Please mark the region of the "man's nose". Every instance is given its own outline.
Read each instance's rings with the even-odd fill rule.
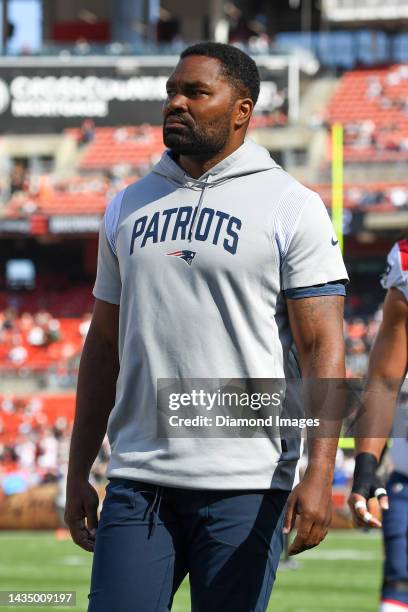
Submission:
[[[165,106],[167,113],[174,111],[187,111],[187,98],[183,94],[179,93],[175,94],[168,98]]]

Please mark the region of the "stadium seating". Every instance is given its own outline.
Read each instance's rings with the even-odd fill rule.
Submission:
[[[70,286],[68,280],[62,277],[55,278],[54,274],[46,277],[39,277],[37,281],[37,289],[27,292],[20,292],[18,295],[18,308],[20,313],[28,312],[33,314],[43,309],[52,313],[52,315],[58,318],[71,317],[81,317],[83,313],[92,312],[94,300],[92,294],[92,288],[89,284]],[[0,291],[0,312],[14,304],[16,296],[6,291]]]
[[[28,334],[22,330],[18,318],[15,324],[15,328],[7,333],[2,332],[2,341],[0,345],[0,367],[3,372],[10,370],[19,370],[22,368],[32,371],[45,371],[50,367],[65,363],[73,357],[80,354],[83,345],[83,341],[78,329],[81,319],[59,319],[59,339],[48,342],[42,346],[34,346],[29,343],[28,338]],[[26,352],[25,358],[20,360],[12,360],[10,357],[10,352],[14,345],[16,336],[18,339],[18,346],[23,347]]]
[[[68,438],[72,425],[75,407],[75,397],[73,393],[61,394],[16,396],[10,395],[0,395],[0,500],[3,493],[2,488],[8,476],[16,476],[24,489],[29,487],[38,482],[50,472],[55,474],[55,470],[49,465],[41,464],[41,458],[47,450],[41,443],[46,438],[53,438],[55,442],[52,447],[53,458],[56,463],[63,447],[67,448]],[[24,453],[24,447],[28,450],[29,455]]]
[[[269,128],[274,127],[283,126],[287,125],[288,121],[288,117],[286,113],[279,110],[274,112],[273,114],[256,114],[252,115],[249,125],[249,130],[254,129],[259,129],[269,127]]]
[[[40,177],[40,184],[35,191],[18,192],[10,199],[6,206],[5,215],[8,218],[24,217],[38,214],[47,215],[60,215],[103,214],[108,200],[119,190],[139,177],[130,175],[116,182],[112,182],[101,174],[90,177],[74,176],[64,181],[58,181],[52,182],[48,176]]]
[[[84,152],[79,164],[79,170],[86,171],[108,169],[118,165],[127,165],[135,169],[146,169],[159,158],[164,149],[161,126],[140,125],[142,126],[124,126],[119,128],[111,127],[95,128],[94,139],[84,147]],[[257,115],[252,118],[251,128],[255,128],[286,124],[287,118],[285,114],[280,113],[270,116]],[[78,140],[80,136],[80,130],[71,129],[66,131]]]
[[[4,401],[13,406],[10,412],[0,408],[0,444],[6,444],[15,443],[19,437],[26,435],[27,431],[38,427],[42,428],[55,426],[57,419],[64,418],[68,423],[72,423],[75,407],[75,397],[73,393],[65,394],[30,396],[19,397],[17,400],[12,396],[8,396],[0,395],[0,406],[2,406]]]
[[[345,159],[349,162],[366,162],[375,161],[388,162],[399,161],[408,157],[408,65],[400,65],[381,69],[349,71],[344,74],[327,107],[326,118],[329,123],[340,122],[345,126]]]
[[[87,326],[93,307],[93,298],[90,286],[86,285],[63,289],[56,286],[52,289],[45,288],[47,279],[41,279],[38,288],[32,291],[15,294],[0,291],[0,369],[4,372],[19,372],[23,371],[42,372],[58,369],[67,370],[68,365],[79,357],[87,330]],[[31,335],[34,327],[39,335]],[[48,281],[52,284],[52,276]]]
[[[93,140],[84,146],[84,151],[79,164],[80,170],[87,171],[99,169],[111,169],[115,166],[125,164],[135,168],[142,168],[150,165],[154,159],[158,158],[164,149],[161,127],[156,127],[148,125],[141,126],[103,127],[95,129]],[[70,129],[65,132],[71,135],[80,143],[80,129]]]
[[[35,214],[41,213],[46,215],[83,214],[102,214],[106,206],[106,196],[102,194],[98,195],[88,194],[68,194],[55,192],[48,198],[44,200],[37,197],[34,198],[29,196],[25,197],[13,198],[9,203],[7,207],[7,218],[11,218],[31,215],[27,211],[27,204],[35,206]]]

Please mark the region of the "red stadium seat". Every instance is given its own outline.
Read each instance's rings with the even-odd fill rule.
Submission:
[[[135,168],[150,164],[155,156],[159,156],[164,149],[161,127],[143,126],[136,128],[132,126],[124,126],[120,128],[106,127],[96,128],[94,139],[85,147],[83,156],[79,166],[83,170],[109,169],[116,165],[127,164]],[[69,134],[76,135],[70,129]],[[79,131],[75,133],[79,137]]]
[[[363,123],[369,121],[373,122],[373,129],[371,133],[371,141],[365,146],[360,146],[357,138],[352,136],[352,142],[345,146],[345,160],[351,162],[393,162],[408,158],[408,152],[406,143],[408,138],[408,108],[406,102],[408,98],[408,79],[406,66],[397,66],[372,70],[358,70],[345,73],[341,79],[327,107],[326,118],[329,123],[341,122],[345,127],[346,140],[352,129],[351,124],[355,123],[361,127]]]

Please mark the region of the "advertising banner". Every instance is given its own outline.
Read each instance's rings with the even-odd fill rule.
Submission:
[[[84,119],[93,119],[96,125],[128,125],[145,123],[160,124],[162,108],[165,97],[165,83],[179,59],[176,55],[159,58],[108,58],[104,57],[82,58],[4,58],[0,60],[0,129],[2,133],[57,133],[67,127],[78,127]],[[269,67],[258,61],[262,81],[261,92],[257,107],[257,113],[273,112],[277,108],[286,113],[287,93],[287,68],[285,64]]]

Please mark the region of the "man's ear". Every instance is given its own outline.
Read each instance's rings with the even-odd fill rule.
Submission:
[[[253,101],[249,97],[244,99],[238,99],[236,102],[236,107],[235,126],[237,129],[249,121],[251,115],[254,107]]]

